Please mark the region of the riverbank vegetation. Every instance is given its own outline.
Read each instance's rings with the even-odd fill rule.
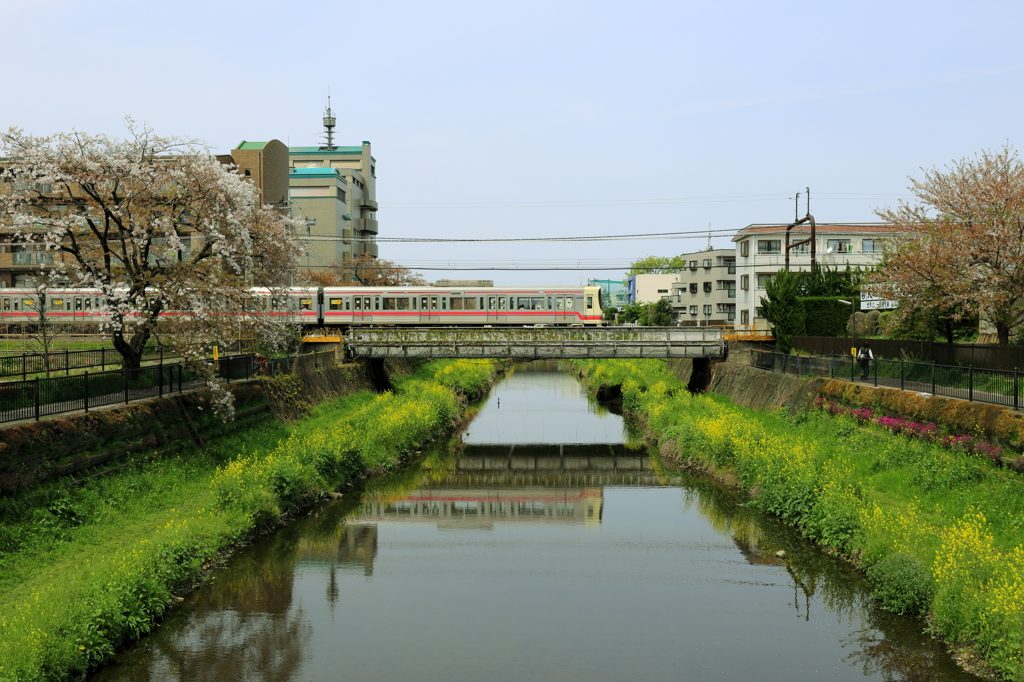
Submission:
[[[425,363],[410,374],[394,379],[396,391],[377,395],[364,390],[314,407],[311,416],[291,425],[268,420],[241,434],[207,440],[205,451],[189,449],[174,457],[135,467],[77,488],[65,480],[51,481],[4,500],[0,514],[6,538],[21,538],[5,548],[0,559],[0,680],[61,680],[99,664],[121,646],[150,630],[178,591],[187,590],[225,549],[277,524],[285,515],[323,496],[357,474],[389,470],[424,442],[456,426],[468,397],[483,393],[497,373],[495,362],[462,360]]]
[[[769,413],[740,408],[727,399],[712,395],[694,396],[667,371],[663,360],[580,362],[574,365],[593,391],[621,385],[623,408],[644,421],[648,437],[666,458],[742,485],[751,495],[751,505],[799,527],[807,536],[851,558],[865,569],[883,606],[895,612],[919,612],[927,616],[929,631],[956,645],[968,645],[1006,679],[1024,680],[1024,591],[1024,478],[998,464],[984,448],[957,447],[956,434],[935,434],[935,438],[922,438],[913,433],[892,434],[889,422],[869,423],[853,412],[831,414],[827,404],[793,416],[783,412]]]

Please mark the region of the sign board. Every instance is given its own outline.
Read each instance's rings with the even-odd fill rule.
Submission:
[[[891,310],[898,308],[898,302],[879,298],[866,293],[861,293],[861,310]]]

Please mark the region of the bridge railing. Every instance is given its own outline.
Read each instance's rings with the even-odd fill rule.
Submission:
[[[725,350],[722,331],[708,328],[648,327],[564,328],[538,327],[504,327],[484,328],[432,327],[428,328],[361,328],[349,330],[345,339],[345,350],[354,357],[455,357],[555,359],[564,358],[723,357]]]

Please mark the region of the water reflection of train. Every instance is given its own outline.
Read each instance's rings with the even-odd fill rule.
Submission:
[[[294,287],[280,290],[252,289],[255,299],[255,312],[283,317],[292,323],[313,327],[363,325],[507,325],[554,325],[558,326],[601,325],[603,313],[601,288],[595,286],[547,287]],[[0,314],[6,323],[33,323],[39,321],[40,304],[50,321],[77,324],[109,322],[104,296],[99,289],[67,288],[50,290],[40,294],[30,289],[0,289]]]

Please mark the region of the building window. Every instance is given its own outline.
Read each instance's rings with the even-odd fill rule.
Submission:
[[[872,239],[863,239],[861,243],[862,248],[861,249],[862,253],[875,253],[881,251],[881,248],[878,240]]]
[[[772,278],[773,274],[757,274],[757,289],[764,289],[767,282]]]
[[[827,248],[829,253],[847,253],[852,251],[851,239],[829,239],[827,242]]]
[[[749,256],[749,241],[745,240],[745,241],[740,242],[740,254],[743,258]]]
[[[669,290],[665,289],[658,289],[658,293],[661,294],[667,294]]]
[[[755,317],[758,318],[764,318],[764,311],[763,307],[756,307],[755,310]]]
[[[712,312],[712,305],[710,304],[705,304],[703,307],[703,312],[705,316],[710,316]]]
[[[798,254],[806,254],[810,252],[810,242],[808,241],[792,247],[791,248],[792,251]]]
[[[692,294],[697,294],[698,292],[698,284],[695,282],[689,284],[689,292]]]
[[[781,240],[758,240],[757,244],[758,246],[758,254],[781,254]]]
[[[740,278],[740,288],[744,290],[749,290],[749,275],[743,274]]]
[[[252,175],[251,169],[244,169],[243,175],[246,177],[251,177]]]
[[[691,271],[695,271],[697,268],[697,262],[696,260],[693,260],[689,261],[689,267]]]
[[[744,326],[749,324],[749,309],[745,309],[741,311],[741,317],[740,321]]]
[[[703,267],[706,269],[710,269],[711,267],[712,260],[710,259],[703,259]]]
[[[691,305],[689,308],[689,314],[693,316],[697,315],[698,314],[698,310],[696,305]]]
[[[708,281],[703,283],[703,291],[706,293],[711,293],[712,291],[712,282]]]

